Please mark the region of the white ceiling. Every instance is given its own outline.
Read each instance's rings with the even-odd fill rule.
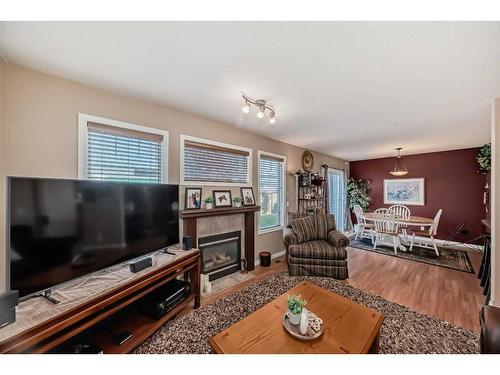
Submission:
[[[479,146],[490,140],[490,103],[492,98],[500,95],[500,22],[398,22],[149,22],[66,22],[24,23],[2,22],[0,26],[0,54],[8,60],[45,72],[116,92],[135,96],[217,120],[280,140],[349,160],[355,160],[394,155],[393,147],[402,146],[405,154]],[[277,122],[272,127],[266,119],[257,120],[255,111],[245,116],[241,111],[241,90],[252,96],[267,99],[277,110]]]

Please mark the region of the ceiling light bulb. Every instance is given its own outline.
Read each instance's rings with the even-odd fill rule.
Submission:
[[[274,116],[275,115],[271,115],[270,120],[269,118],[269,123],[271,124],[275,124],[276,120]]]
[[[257,112],[257,116],[260,120],[261,119],[264,117],[264,112],[262,108],[261,107],[258,113]]]
[[[242,108],[243,113],[248,114],[250,110],[250,107],[247,101],[244,106]]]

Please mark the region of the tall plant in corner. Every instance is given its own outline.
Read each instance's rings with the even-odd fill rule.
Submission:
[[[487,174],[491,169],[491,143],[488,143],[483,146],[476,157],[477,162],[479,165],[479,169],[478,173],[485,174]]]
[[[359,205],[365,212],[370,205],[371,199],[368,194],[369,188],[368,186],[370,182],[369,180],[366,180],[350,178],[347,182],[347,195],[349,207],[352,211],[355,205]]]

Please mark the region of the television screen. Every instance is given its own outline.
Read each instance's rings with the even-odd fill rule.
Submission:
[[[8,207],[10,262],[10,289],[19,291],[20,297],[48,289],[61,283],[110,266],[154,251],[179,242],[179,185],[127,183],[9,177]]]

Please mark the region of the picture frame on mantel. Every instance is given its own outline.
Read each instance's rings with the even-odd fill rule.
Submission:
[[[256,204],[255,201],[255,196],[252,187],[241,187],[241,192],[242,202],[243,206],[253,206]]]
[[[192,188],[186,187],[185,190],[185,210],[199,209],[201,208],[202,192],[202,188]]]
[[[213,190],[214,208],[232,207],[232,195],[230,190]]]
[[[425,206],[425,178],[408,178],[406,179],[384,179],[384,204],[391,204],[412,205]]]

